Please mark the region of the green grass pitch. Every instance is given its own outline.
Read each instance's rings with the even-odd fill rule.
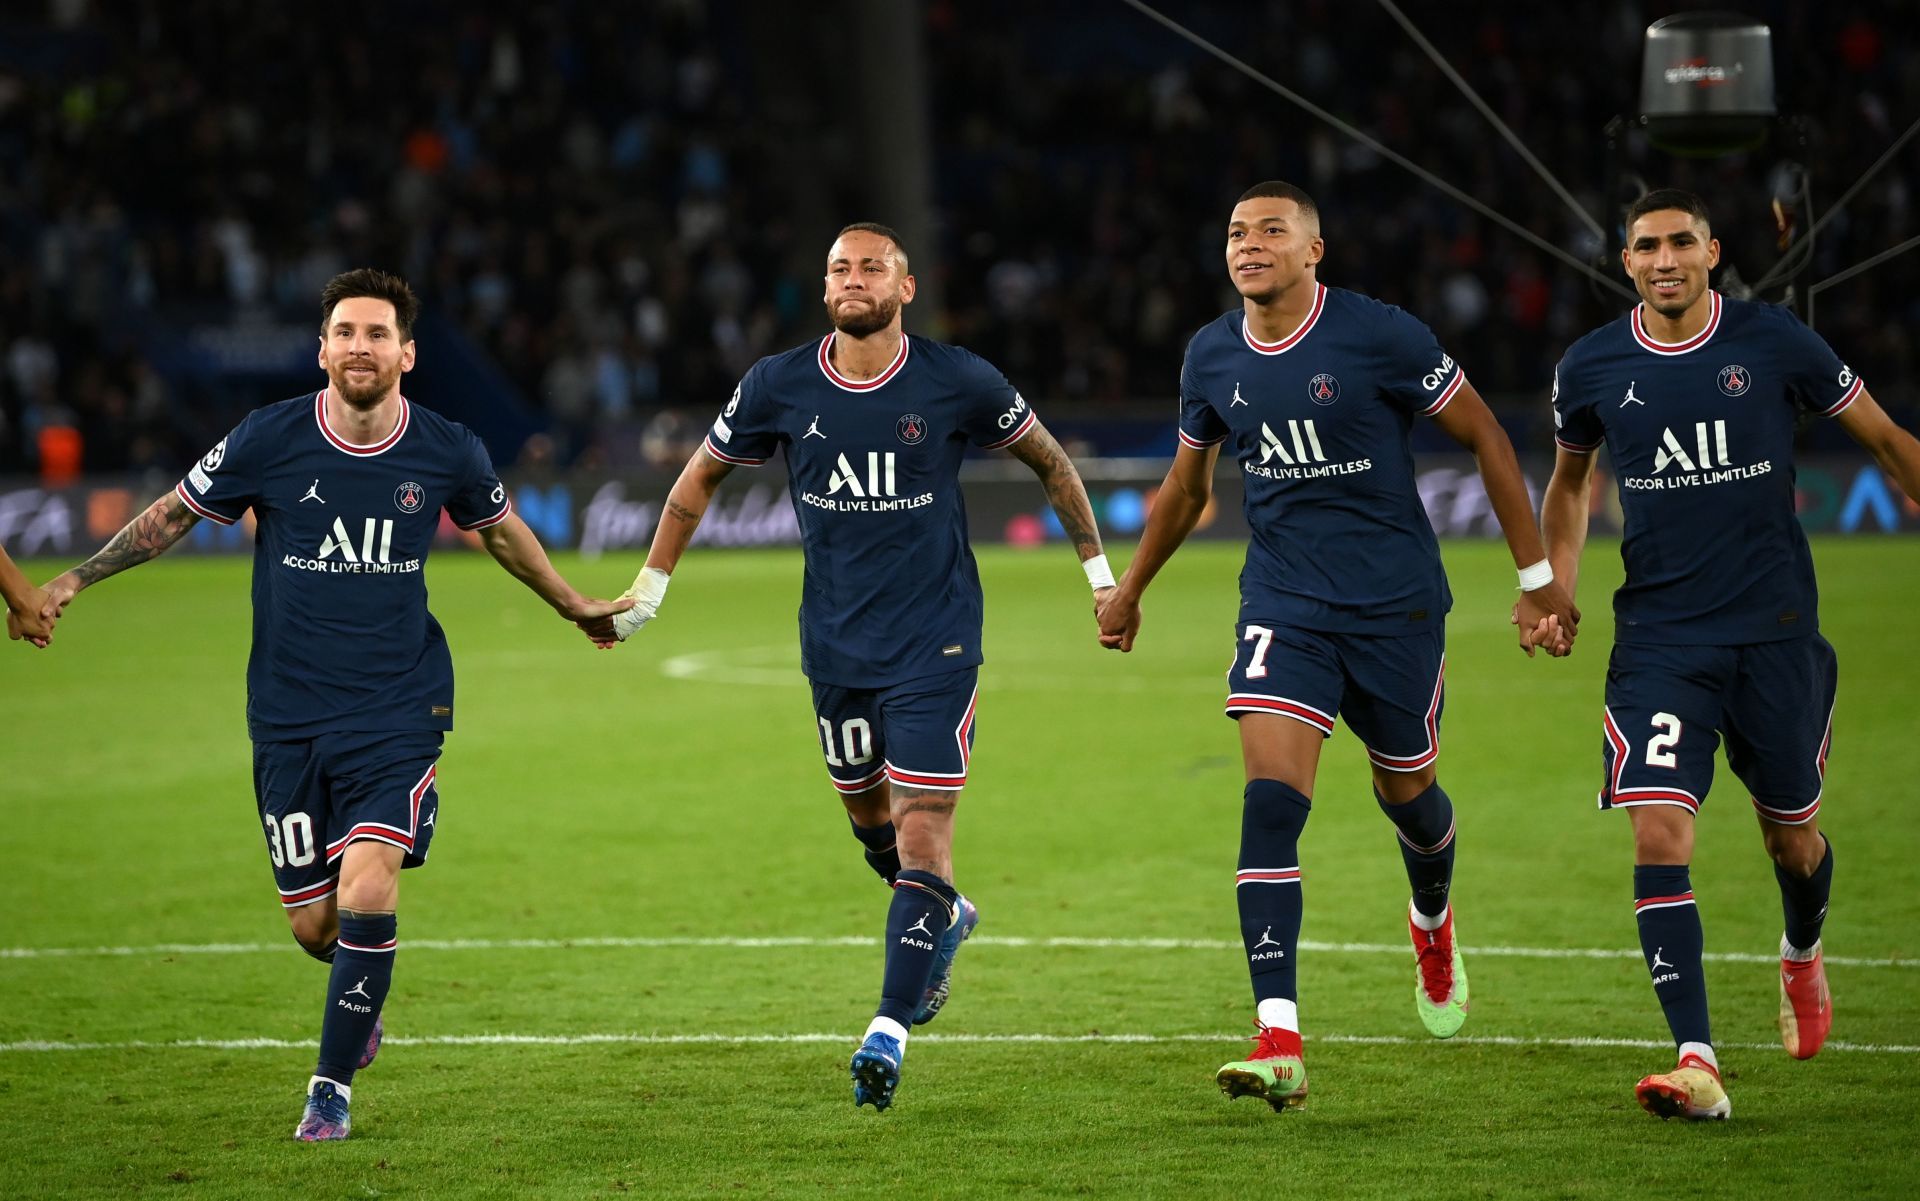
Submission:
[[[1779,901],[1744,792],[1725,770],[1701,818],[1694,879],[1707,932],[1709,984],[1735,1111],[1713,1128],[1658,1123],[1633,1105],[1632,1082],[1672,1062],[1644,968],[1633,956],[1517,953],[1634,946],[1627,823],[1593,809],[1615,548],[1596,544],[1585,559],[1585,635],[1572,661],[1525,660],[1504,620],[1514,577],[1498,544],[1446,546],[1455,593],[1441,776],[1460,808],[1456,903],[1476,1004],[1458,1040],[1431,1042],[1414,1017],[1400,856],[1370,797],[1362,752],[1343,728],[1327,747],[1303,852],[1307,904],[1301,978],[1313,1103],[1297,1115],[1219,1096],[1211,1072],[1249,1044],[1251,1006],[1232,906],[1241,776],[1232,724],[1221,716],[1239,548],[1192,545],[1148,596],[1144,637],[1130,658],[1096,648],[1085,586],[1065,549],[981,552],[989,620],[976,753],[957,828],[958,881],[984,911],[942,1019],[911,1044],[895,1109],[854,1111],[844,1065],[878,992],[885,893],[862,863],[821,765],[795,647],[796,553],[693,553],[660,620],[616,652],[595,652],[483,556],[442,553],[428,575],[461,681],[431,868],[406,875],[388,1047],[357,1083],[352,1140],[318,1148],[290,1141],[321,1007],[321,973],[287,938],[255,819],[242,710],[248,620],[245,560],[163,560],[83,595],[48,653],[0,650],[0,1197],[1525,1197],[1913,1197],[1920,1185],[1911,1145],[1920,1117],[1919,831],[1920,638],[1910,617],[1920,540],[1820,541],[1825,631],[1841,653],[1842,683],[1824,819],[1839,863],[1829,939],[1839,1042],[1808,1063],[1788,1061],[1774,1032]],[[583,587],[617,593],[638,563],[631,557],[560,564]]]

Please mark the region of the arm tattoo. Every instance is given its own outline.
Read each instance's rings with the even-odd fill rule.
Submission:
[[[667,510],[682,521],[697,522],[701,519],[702,514],[670,498],[666,502]]]
[[[1049,431],[1036,423],[1035,429],[1011,447],[1010,452],[1033,469],[1042,482],[1050,502],[1061,522],[1063,529],[1083,559],[1099,554],[1101,545],[1096,523],[1081,480],[1069,457]]]
[[[167,550],[197,524],[199,516],[188,509],[174,494],[170,493],[158,499],[110,540],[108,544],[86,561],[72,570],[86,586],[148,560]]]

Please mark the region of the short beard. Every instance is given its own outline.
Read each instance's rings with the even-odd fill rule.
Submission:
[[[329,372],[330,379],[336,392],[345,404],[356,410],[364,412],[377,408],[399,378],[397,369],[390,375],[377,371],[373,383],[362,386],[351,384],[346,378],[346,373],[344,368],[337,373]]]
[[[829,319],[837,331],[854,338],[864,338],[887,328],[894,321],[901,308],[898,297],[876,301],[869,309],[856,312],[853,316],[843,319],[838,316],[834,305],[828,304]]]

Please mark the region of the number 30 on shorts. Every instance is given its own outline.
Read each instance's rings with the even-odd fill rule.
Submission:
[[[303,812],[293,812],[279,820],[271,813],[262,815],[272,863],[277,868],[288,866],[305,866],[312,863],[317,855],[310,816]]]

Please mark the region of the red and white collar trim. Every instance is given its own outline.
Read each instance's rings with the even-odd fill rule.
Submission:
[[[1643,325],[1642,314],[1645,306],[1643,302],[1632,310],[1630,324],[1635,339],[1642,348],[1659,355],[1670,356],[1688,353],[1706,344],[1715,333],[1722,317],[1722,299],[1718,291],[1710,291],[1710,316],[1705,328],[1698,334],[1683,342],[1671,343],[1658,341],[1650,336]]]
[[[331,429],[326,418],[326,400],[328,389],[323,389],[316,394],[314,413],[316,422],[327,441],[340,451],[356,457],[372,457],[383,453],[395,445],[402,438],[410,423],[410,405],[403,395],[400,399],[400,414],[394,430],[385,438],[376,444],[364,445],[350,442]]]
[[[1317,284],[1312,308],[1302,324],[1289,335],[1273,344],[1259,342],[1251,333],[1244,314],[1242,318],[1242,331],[1245,342],[1253,350],[1264,355],[1277,355],[1285,352],[1301,342],[1313,328],[1325,308],[1327,291],[1326,286]]]
[[[899,350],[890,365],[877,376],[870,380],[858,381],[847,378],[836,370],[831,361],[831,350],[835,335],[830,333],[821,342],[817,356],[819,367],[829,380],[842,389],[851,392],[868,392],[877,389],[886,383],[901,370],[909,355],[910,338],[903,333]]]

